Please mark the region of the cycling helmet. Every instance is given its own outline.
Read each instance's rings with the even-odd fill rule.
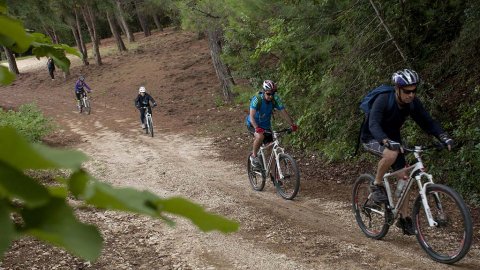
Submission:
[[[83,82],[85,79],[83,75],[80,75],[79,78],[79,80]]]
[[[419,75],[414,70],[408,69],[403,69],[405,70],[400,70],[396,72],[392,75],[392,81],[395,85],[400,86],[407,86],[417,84],[421,81],[420,80]]]
[[[266,91],[271,91],[276,92],[277,90],[277,86],[273,81],[269,80],[265,80],[263,83],[263,90]]]
[[[139,88],[139,93],[145,93],[146,92],[146,88],[142,86]]]

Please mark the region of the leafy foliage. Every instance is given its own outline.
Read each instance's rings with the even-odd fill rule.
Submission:
[[[36,142],[41,140],[44,136],[50,133],[55,127],[51,120],[45,117],[41,112],[36,106],[35,104],[24,104],[19,107],[18,111],[8,110],[10,111],[5,111],[0,108],[0,127],[5,126],[11,126],[16,127],[18,132],[25,137],[30,141]]]

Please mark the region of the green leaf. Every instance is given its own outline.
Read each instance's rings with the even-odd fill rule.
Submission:
[[[112,209],[144,214],[156,217],[160,216],[159,215],[155,206],[151,202],[159,199],[157,196],[147,191],[140,191],[130,188],[115,188],[108,184],[97,181],[95,179],[91,178],[83,171],[80,171],[73,174],[70,180],[69,187],[71,191],[75,196],[96,207],[107,209]]]
[[[8,85],[12,83],[15,79],[16,77],[14,73],[11,73],[7,67],[0,65],[0,84],[4,85]]]
[[[33,43],[34,48],[32,52],[37,58],[44,57],[44,56],[53,58],[55,62],[55,65],[59,66],[62,70],[66,71],[69,69],[70,65],[70,60],[65,56],[65,52],[60,48],[55,48],[54,46],[46,44]]]
[[[8,12],[7,11],[6,0],[0,0],[0,14]]]
[[[16,198],[20,199],[25,202],[26,205],[30,207],[34,207],[43,205],[47,203],[50,197],[47,189],[43,186],[33,179],[23,174],[22,172],[18,171],[2,161],[0,161],[0,188],[4,194],[10,198]]]
[[[11,127],[0,127],[0,160],[19,170],[28,169],[42,169],[61,168],[78,169],[87,158],[83,153],[71,150],[59,150],[38,144],[30,144]]]
[[[73,48],[65,44],[61,44],[59,45],[55,45],[57,46],[61,46],[59,47],[65,51],[65,52],[76,56],[80,58],[82,58],[82,56],[79,51],[75,48]]]
[[[203,231],[208,232],[206,231],[218,230],[225,233],[237,231],[239,226],[237,222],[232,221],[218,215],[209,213],[204,211],[202,207],[187,200],[183,198],[177,197],[171,197],[173,198],[162,200],[158,200],[156,203],[160,211],[163,211],[178,215],[185,217],[189,219],[197,226]]]
[[[15,235],[15,229],[11,219],[9,210],[8,209],[8,202],[1,199],[0,204],[0,257],[7,251],[9,247],[12,240],[14,239]]]
[[[0,35],[5,36],[13,40],[14,40],[15,44],[13,46],[9,46],[9,48],[18,53],[25,52],[30,46],[32,39],[25,31],[21,22],[21,21],[16,20],[5,15],[0,15]]]
[[[63,199],[55,198],[49,204],[39,208],[25,209],[21,213],[26,226],[25,233],[32,236],[60,247],[64,248],[74,254],[87,260],[92,261],[96,260],[100,254],[103,240],[99,232],[95,226],[81,223],[75,217],[72,209],[66,203]]]

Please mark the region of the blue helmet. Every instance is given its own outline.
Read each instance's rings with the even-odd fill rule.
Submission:
[[[404,69],[396,72],[392,75],[392,82],[396,85],[401,87],[404,86],[414,85],[419,83],[420,81],[419,75],[413,70],[408,69]]]

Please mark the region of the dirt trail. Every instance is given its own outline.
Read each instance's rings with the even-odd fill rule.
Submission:
[[[178,226],[171,228],[159,221],[139,216],[107,211],[79,209],[78,214],[81,219],[98,225],[105,239],[105,248],[99,260],[94,263],[84,262],[58,249],[49,247],[30,239],[16,241],[0,265],[2,269],[279,269],[429,269],[446,269],[450,267],[435,263],[421,250],[414,237],[405,237],[393,226],[384,241],[370,240],[363,236],[355,222],[349,201],[343,196],[334,197],[331,193],[337,189],[350,189],[350,186],[327,183],[319,190],[307,192],[304,185],[295,201],[285,201],[276,195],[270,182],[264,192],[255,192],[250,188],[243,164],[222,160],[222,150],[216,147],[212,137],[197,135],[206,133],[206,126],[230,127],[229,123],[241,125],[240,112],[215,108],[215,97],[218,93],[215,74],[210,65],[206,42],[195,38],[193,34],[168,30],[148,38],[138,38],[141,47],[134,52],[106,57],[104,66],[87,69],[79,66],[72,69],[72,74],[84,73],[93,89],[92,115],[80,115],[75,112],[72,87],[75,79],[49,81],[47,70],[34,70],[22,75],[13,86],[0,88],[0,106],[15,107],[23,103],[35,101],[44,112],[55,119],[61,129],[54,137],[65,145],[79,149],[92,157],[84,166],[93,176],[118,186],[130,186],[151,191],[161,196],[183,196],[201,204],[209,210],[239,221],[241,230],[235,234],[201,233],[186,220],[175,218]],[[144,84],[161,105],[154,111],[155,137],[150,139],[139,127],[137,112],[133,108],[133,99],[139,84]],[[462,269],[480,269],[479,250],[475,245],[470,254],[456,266]],[[312,179],[301,179],[306,182]]]

